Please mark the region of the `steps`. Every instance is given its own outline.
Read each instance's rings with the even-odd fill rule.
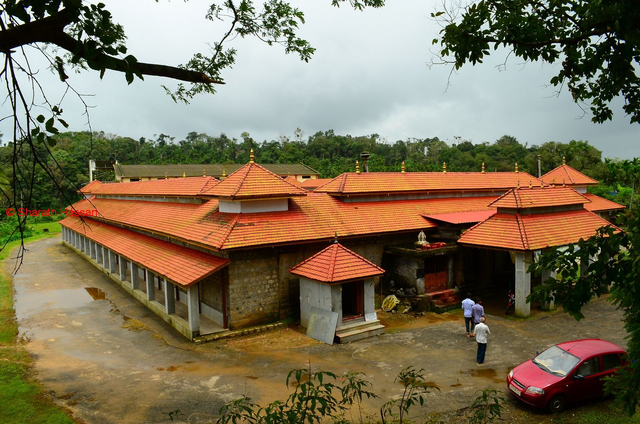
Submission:
[[[337,327],[336,332],[336,338],[339,344],[348,343],[370,337],[380,335],[385,333],[384,326],[380,324],[380,320],[365,321],[358,321]]]
[[[431,311],[437,313],[442,313],[454,309],[460,308],[460,299],[455,289],[449,289],[428,293],[424,293],[430,297]]]

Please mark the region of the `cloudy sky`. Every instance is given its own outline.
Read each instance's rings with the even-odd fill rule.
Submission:
[[[79,92],[87,95],[92,129],[123,136],[152,138],[161,132],[181,140],[191,131],[217,135],[223,132],[237,139],[244,130],[258,141],[277,139],[280,135],[291,136],[298,126],[308,136],[331,128],[338,134],[364,135],[376,133],[391,143],[409,138],[437,137],[450,143],[457,137],[477,143],[492,142],[506,134],[530,145],[553,141],[585,140],[604,152],[603,157],[640,158],[639,125],[631,125],[621,109],[621,100],[614,108],[614,121],[599,125],[593,124],[571,100],[567,92],[558,93],[547,82],[557,71],[557,66],[523,63],[517,58],[509,59],[506,70],[496,67],[505,60],[505,53],[498,54],[476,67],[468,66],[450,76],[451,68],[446,66],[427,67],[434,50],[431,42],[441,28],[430,17],[439,0],[414,0],[392,1],[382,9],[357,12],[346,6],[337,9],[330,6],[330,0],[292,1],[305,12],[307,23],[300,32],[317,50],[312,60],[307,64],[276,46],[270,47],[255,40],[235,39],[228,45],[238,50],[237,63],[223,74],[226,81],[215,96],[202,95],[187,105],[174,103],[164,92],[160,85],[175,86],[174,82],[153,77],[127,85],[123,75],[108,72],[102,80],[92,73],[70,74],[69,83]],[[129,52],[141,61],[177,65],[187,62],[194,52],[208,52],[208,45],[220,38],[225,25],[204,20],[208,1],[159,1],[102,0],[118,22],[124,25],[128,38]],[[68,95],[63,102],[64,118],[77,131],[88,129],[80,102]],[[53,100],[60,96],[62,87],[57,77],[43,70],[39,77]],[[8,141],[9,129],[5,123],[0,128]]]

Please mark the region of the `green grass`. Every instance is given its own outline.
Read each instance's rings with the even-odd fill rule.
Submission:
[[[5,261],[14,249],[20,245],[20,241],[15,241],[8,244],[0,253],[0,422],[13,423],[28,423],[59,424],[76,422],[64,410],[56,405],[45,396],[43,389],[35,380],[33,376],[33,360],[22,344],[15,340],[18,332],[13,305],[13,292],[12,279],[4,270]],[[25,240],[25,243],[56,236],[60,233],[60,225],[56,222],[34,224],[35,235]],[[48,232],[43,231],[48,228]]]

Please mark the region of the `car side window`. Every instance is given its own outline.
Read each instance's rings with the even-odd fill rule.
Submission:
[[[602,356],[603,371],[606,371],[614,369],[620,367],[621,363],[618,354],[607,354]]]
[[[579,368],[576,374],[585,377],[599,372],[599,364],[598,357],[594,357],[584,362]]]

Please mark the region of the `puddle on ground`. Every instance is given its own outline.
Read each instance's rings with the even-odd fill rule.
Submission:
[[[419,387],[434,387],[440,389],[441,386],[431,381],[426,381],[424,382],[419,381],[415,382],[415,385]],[[398,379],[397,383],[404,386],[404,382]],[[411,379],[409,379],[408,383],[411,383]]]
[[[15,305],[16,317],[18,321],[29,317],[34,314],[51,309],[75,309],[83,307],[92,301],[91,297],[87,296],[87,291],[83,289],[35,290],[29,290],[16,285]]]
[[[467,374],[473,377],[477,377],[484,378],[491,380],[496,383],[502,383],[506,381],[506,377],[503,378],[502,374],[498,375],[497,371],[493,369],[489,368],[482,368],[478,369],[471,369],[467,371],[460,371],[460,373]]]
[[[259,378],[255,376],[246,376],[246,378],[254,380],[256,380]]]
[[[100,289],[99,288],[91,287],[86,287],[85,289],[93,299],[94,300],[105,300],[106,298],[106,293]]]

